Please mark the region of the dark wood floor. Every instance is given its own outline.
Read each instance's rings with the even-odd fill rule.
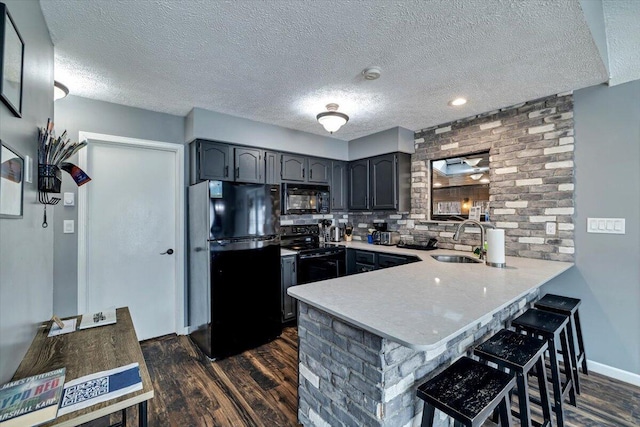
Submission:
[[[143,342],[142,348],[155,389],[155,397],[149,402],[149,426],[297,426],[297,332],[295,328],[285,328],[283,335],[275,341],[233,357],[213,362],[206,359],[186,336],[168,336]],[[640,426],[640,389],[596,374],[582,377],[582,395],[578,396],[578,408],[566,405],[566,426],[571,427],[602,426]],[[127,424],[137,426],[137,409],[129,409]],[[91,423],[91,427],[108,425],[109,419]],[[119,420],[119,415],[114,415],[110,421],[115,422]]]

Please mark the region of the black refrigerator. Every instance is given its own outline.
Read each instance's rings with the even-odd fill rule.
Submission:
[[[261,345],[279,336],[282,332],[280,306],[280,256],[279,233],[280,199],[279,186],[218,181],[205,181],[189,187],[189,263],[188,294],[189,332],[192,339],[210,359],[219,359]]]

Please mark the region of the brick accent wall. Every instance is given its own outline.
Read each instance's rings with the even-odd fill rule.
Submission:
[[[355,238],[366,239],[366,230],[376,221],[386,220],[390,230],[400,231],[403,241],[425,242],[432,237],[437,237],[440,248],[471,251],[479,245],[479,228],[467,226],[459,241],[453,241],[453,234],[458,224],[428,222],[430,206],[430,180],[429,165],[431,160],[484,151],[490,151],[490,221],[498,227],[505,230],[506,254],[512,256],[574,262],[574,150],[573,95],[568,93],[548,97],[421,130],[415,133],[415,152],[412,156],[411,213],[370,212],[349,214],[349,220],[355,227]],[[546,222],[556,222],[556,234],[546,235]]]
[[[481,320],[471,328],[451,340],[441,347],[431,351],[416,351],[387,339],[375,335],[299,301],[298,333],[299,337],[299,356],[298,419],[305,426],[331,427],[350,426],[409,427],[420,423],[423,404],[416,396],[417,387],[446,367],[472,347],[482,342],[506,325],[507,321],[524,312],[528,305],[540,297],[538,288],[494,315]],[[450,425],[447,418],[436,416],[438,426]]]

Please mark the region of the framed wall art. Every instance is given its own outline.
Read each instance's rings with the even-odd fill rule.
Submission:
[[[0,97],[2,100],[15,116],[22,117],[22,100],[23,78],[24,50],[24,42],[5,4],[0,2]]]
[[[15,150],[0,141],[0,218],[21,218],[23,214],[24,173],[24,158],[18,154]]]

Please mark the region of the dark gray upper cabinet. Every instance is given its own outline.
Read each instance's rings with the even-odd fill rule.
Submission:
[[[265,167],[265,184],[280,184],[280,171],[279,154],[275,152],[269,151],[264,151]]]
[[[393,153],[349,162],[349,210],[391,210],[405,212],[410,210],[410,187],[411,183],[410,174],[411,155],[406,153]]]
[[[369,209],[369,159],[363,159],[355,161],[349,163],[349,209],[358,210],[365,210]]]
[[[331,161],[326,159],[312,158],[308,158],[308,182],[313,183],[329,184],[331,176]]]
[[[232,154],[232,148],[225,144],[209,142],[200,142],[198,150],[199,166],[199,171],[198,176],[200,180],[233,180],[233,176],[230,173],[230,164],[232,164],[231,156]]]
[[[376,157],[370,159],[370,195],[371,199],[370,203],[371,209],[378,210],[390,210],[397,209],[397,182],[398,178],[396,170],[396,164],[397,158],[395,153]]]
[[[289,181],[304,182],[306,179],[306,170],[307,158],[303,156],[299,156],[287,154],[281,154],[281,179],[284,181]]]
[[[331,210],[347,210],[348,202],[347,196],[348,192],[348,179],[347,175],[348,165],[346,162],[334,161],[332,162],[331,177]]]
[[[264,183],[264,173],[263,150],[251,148],[238,147],[234,148],[235,172],[235,181],[251,183]]]

